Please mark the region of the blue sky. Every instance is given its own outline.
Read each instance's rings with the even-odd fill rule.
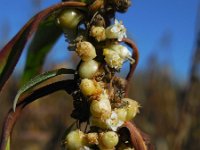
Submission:
[[[169,63],[173,71],[174,75],[182,79],[187,79],[188,74],[189,70],[193,51],[195,47],[195,41],[196,35],[195,30],[198,6],[200,5],[200,0],[134,0],[132,6],[127,13],[123,14],[117,14],[117,18],[123,22],[127,28],[129,36],[134,39],[138,46],[140,50],[140,62],[137,70],[142,70],[143,68],[148,67],[147,62],[148,57],[153,53],[157,54],[159,59],[159,63]],[[0,38],[5,42],[12,38],[18,31],[29,19],[34,13],[51,5],[55,3],[60,2],[55,0],[43,0],[40,8],[32,8],[32,0],[28,1],[26,0],[14,1],[0,0]],[[62,45],[65,45],[63,38],[55,47],[54,49],[60,49],[60,53],[56,53],[53,51],[48,57],[54,56],[51,61],[57,61],[55,60],[64,61],[68,57],[65,50]],[[1,29],[3,26],[7,26],[9,23],[9,33],[6,38],[7,39],[2,39],[3,33]],[[18,71],[23,65],[24,59],[22,59],[18,66]]]

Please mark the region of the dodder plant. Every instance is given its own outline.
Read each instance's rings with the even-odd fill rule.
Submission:
[[[115,11],[124,12],[129,8],[131,2],[128,0],[88,0],[81,2],[61,2],[42,11],[32,18],[5,47],[0,52],[0,90],[12,72],[17,62],[28,39],[35,33],[29,49],[28,59],[23,80],[30,79],[18,92],[13,103],[13,108],[9,111],[4,123],[1,137],[0,150],[10,149],[11,134],[14,126],[23,109],[26,106],[39,98],[59,90],[64,90],[74,98],[74,109],[71,115],[76,121],[76,125],[71,125],[62,142],[63,148],[71,150],[90,149],[112,150],[116,149],[123,150],[142,150],[153,149],[146,135],[136,128],[134,124],[130,122],[136,115],[139,111],[139,105],[137,101],[127,98],[130,81],[138,61],[138,51],[134,42],[126,38],[126,29],[121,21],[115,19]],[[44,58],[61,33],[65,34],[66,39],[69,43],[68,49],[77,53],[81,60],[79,64],[75,70],[63,68],[47,72],[39,75],[31,79],[40,69],[43,62]],[[130,65],[129,73],[125,79],[116,76],[116,72],[119,72],[125,61],[129,61]],[[73,79],[68,79],[52,80],[55,76],[73,74]],[[128,50],[127,46],[132,49],[132,53]],[[48,83],[44,82],[48,79]]]

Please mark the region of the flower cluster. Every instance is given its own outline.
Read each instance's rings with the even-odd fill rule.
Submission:
[[[75,102],[74,105],[75,111],[79,114],[86,112],[79,112],[87,105],[87,107],[89,114],[85,121],[87,121],[89,125],[89,129],[84,132],[79,128],[68,133],[65,139],[65,148],[71,150],[87,150],[91,149],[110,150],[120,149],[127,150],[132,150],[134,149],[130,142],[120,140],[120,135],[118,132],[125,122],[133,119],[139,111],[139,105],[136,101],[129,98],[125,98],[124,94],[125,90],[124,88],[127,84],[124,79],[117,77],[115,73],[120,71],[125,61],[129,61],[131,64],[135,63],[131,53],[126,46],[119,43],[128,36],[126,34],[126,29],[122,22],[115,19],[113,24],[111,24],[105,20],[98,21],[104,17],[97,18],[98,15],[94,14],[91,21],[86,23],[87,25],[87,30],[82,34],[74,40],[74,50],[80,58],[81,60],[77,68],[77,73],[78,90],[72,94]],[[85,119],[80,119],[78,115],[75,117],[80,123]],[[63,16],[57,20],[62,21]],[[86,105],[82,105],[82,103],[86,103]],[[70,20],[74,20],[71,17]]]

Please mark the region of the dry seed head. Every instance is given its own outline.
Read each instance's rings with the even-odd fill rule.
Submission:
[[[92,79],[94,76],[96,72],[97,74],[98,68],[99,70],[99,65],[100,65],[97,61],[93,60],[88,60],[90,61],[82,62],[81,63],[81,64],[79,68],[79,74],[81,78],[85,78]]]
[[[90,42],[84,41],[82,42],[78,42],[76,46],[76,51],[79,56],[80,56],[83,61],[88,61],[94,59],[96,57],[96,53],[95,48]]]
[[[90,31],[90,36],[94,37],[98,42],[103,41],[106,39],[105,28],[103,27],[98,27],[92,26],[91,30]]]

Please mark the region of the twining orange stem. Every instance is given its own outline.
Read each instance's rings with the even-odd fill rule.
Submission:
[[[135,70],[138,63],[139,57],[139,52],[137,47],[135,43],[131,40],[127,38],[125,38],[121,41],[125,43],[130,47],[131,47],[133,51],[132,54],[132,58],[136,61],[132,64],[130,64],[130,69],[128,75],[126,77],[127,84],[125,90],[125,94],[126,98],[128,96],[128,92],[130,84],[130,82],[134,73]]]
[[[131,141],[135,149],[136,150],[148,150],[144,140],[143,139],[142,135],[141,134],[137,128],[136,128],[134,124],[128,121],[129,122],[125,122],[124,126],[129,130],[130,134]]]

